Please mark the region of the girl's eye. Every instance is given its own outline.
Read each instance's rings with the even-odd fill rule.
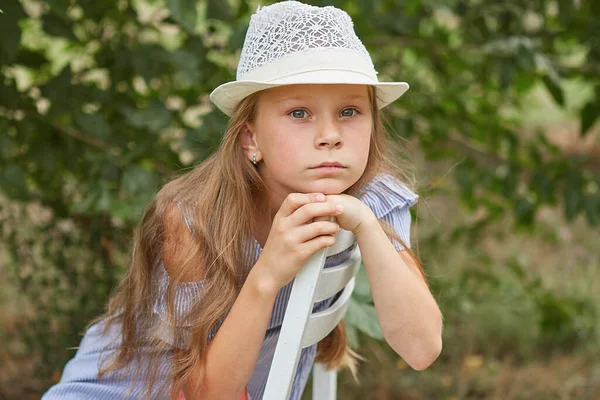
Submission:
[[[292,111],[291,111],[289,115],[296,119],[301,119],[305,118],[307,113],[306,112],[305,110],[297,109]]]
[[[356,109],[352,108],[347,108],[343,110],[342,109],[341,115],[344,117],[351,117],[355,115],[359,112]]]

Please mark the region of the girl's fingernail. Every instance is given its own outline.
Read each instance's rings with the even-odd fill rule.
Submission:
[[[338,212],[342,212],[343,210],[343,206],[341,205],[336,205],[336,209]]]
[[[318,201],[325,201],[325,196],[322,194],[318,194],[316,198],[317,198]]]

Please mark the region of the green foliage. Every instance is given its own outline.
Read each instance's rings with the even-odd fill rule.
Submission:
[[[44,261],[26,256],[18,239],[21,225],[3,222],[3,241],[11,256],[7,265],[15,272],[24,265],[38,276],[51,264],[68,282],[66,294],[75,286],[89,288],[85,297],[76,297],[78,305],[66,310],[53,301],[41,301],[37,293],[57,283],[52,280],[27,280],[17,271],[11,276],[22,285],[24,295],[45,315],[62,315],[61,328],[71,344],[82,322],[100,310],[124,265],[109,254],[128,252],[126,237],[157,190],[173,173],[204,160],[218,144],[227,119],[208,104],[206,96],[215,86],[234,78],[234,68],[249,16],[257,5],[246,1],[180,0],[116,1],[102,0],[4,1],[0,15],[0,189],[12,202],[36,204],[52,212],[46,227],[30,238],[26,248],[60,243],[89,251],[96,257],[80,266],[89,272],[72,273],[80,262],[49,246]],[[592,89],[578,111],[581,135],[590,135],[600,110],[600,6],[594,1],[547,0],[500,3],[490,0],[457,0],[361,1],[311,1],[316,5],[332,4],[348,10],[365,45],[371,51],[381,80],[407,80],[412,86],[407,95],[388,109],[393,135],[416,140],[428,160],[449,159],[459,163],[453,172],[465,208],[483,210],[485,218],[452,233],[457,237],[476,237],[482,226],[510,212],[519,226],[529,229],[535,226],[537,211],[544,205],[561,205],[569,221],[583,214],[590,225],[597,225],[600,217],[600,172],[591,155],[573,154],[551,142],[544,132],[525,135],[514,111],[523,111],[523,97],[542,85],[561,108],[570,106],[564,82],[577,80]],[[534,331],[527,333],[566,342],[574,337],[578,321],[569,315],[590,312],[578,299],[558,298],[516,274],[516,289],[484,271],[472,270],[461,279],[464,290],[470,289],[474,279],[484,280],[496,297],[515,296],[525,301],[524,318],[539,321]],[[358,289],[348,315],[353,336],[359,331],[380,338],[368,292]],[[47,324],[34,322],[39,345],[47,355],[67,344],[43,341],[57,338]],[[79,239],[50,234],[63,220],[68,220]],[[45,375],[60,367],[67,356],[61,352],[62,359],[47,360],[39,371]],[[465,311],[463,301],[481,301],[476,290],[471,300],[457,297],[457,310]]]
[[[447,326],[445,334],[450,342],[463,343],[474,353],[501,358],[508,355],[523,357],[534,354],[551,354],[555,351],[565,352],[586,344],[592,346],[596,343],[597,325],[597,309],[586,297],[570,294],[560,294],[548,288],[539,277],[532,277],[527,272],[527,268],[519,258],[512,256],[504,266],[495,263],[484,254],[477,254],[474,259],[461,273],[457,281],[436,281],[435,292],[444,293],[443,307],[445,316],[455,323]],[[465,348],[449,349],[444,356],[449,357],[461,355]]]
[[[356,285],[344,320],[346,324],[348,337],[350,345],[354,348],[360,347],[359,332],[380,340],[384,339],[374,307],[369,284],[364,267],[361,267],[356,278]]]

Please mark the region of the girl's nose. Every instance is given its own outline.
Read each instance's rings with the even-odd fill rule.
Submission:
[[[340,128],[337,123],[333,121],[329,121],[324,123],[319,126],[319,133],[316,138],[316,146],[319,148],[341,148],[343,145],[343,139],[341,133]]]

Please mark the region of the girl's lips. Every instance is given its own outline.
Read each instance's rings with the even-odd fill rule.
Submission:
[[[315,167],[312,167],[312,169],[319,168],[330,167],[345,168],[343,165],[337,162],[325,162]]]
[[[345,167],[331,166],[322,166],[324,167],[320,167],[310,168],[313,170],[323,174],[335,174],[343,172],[345,169]]]

